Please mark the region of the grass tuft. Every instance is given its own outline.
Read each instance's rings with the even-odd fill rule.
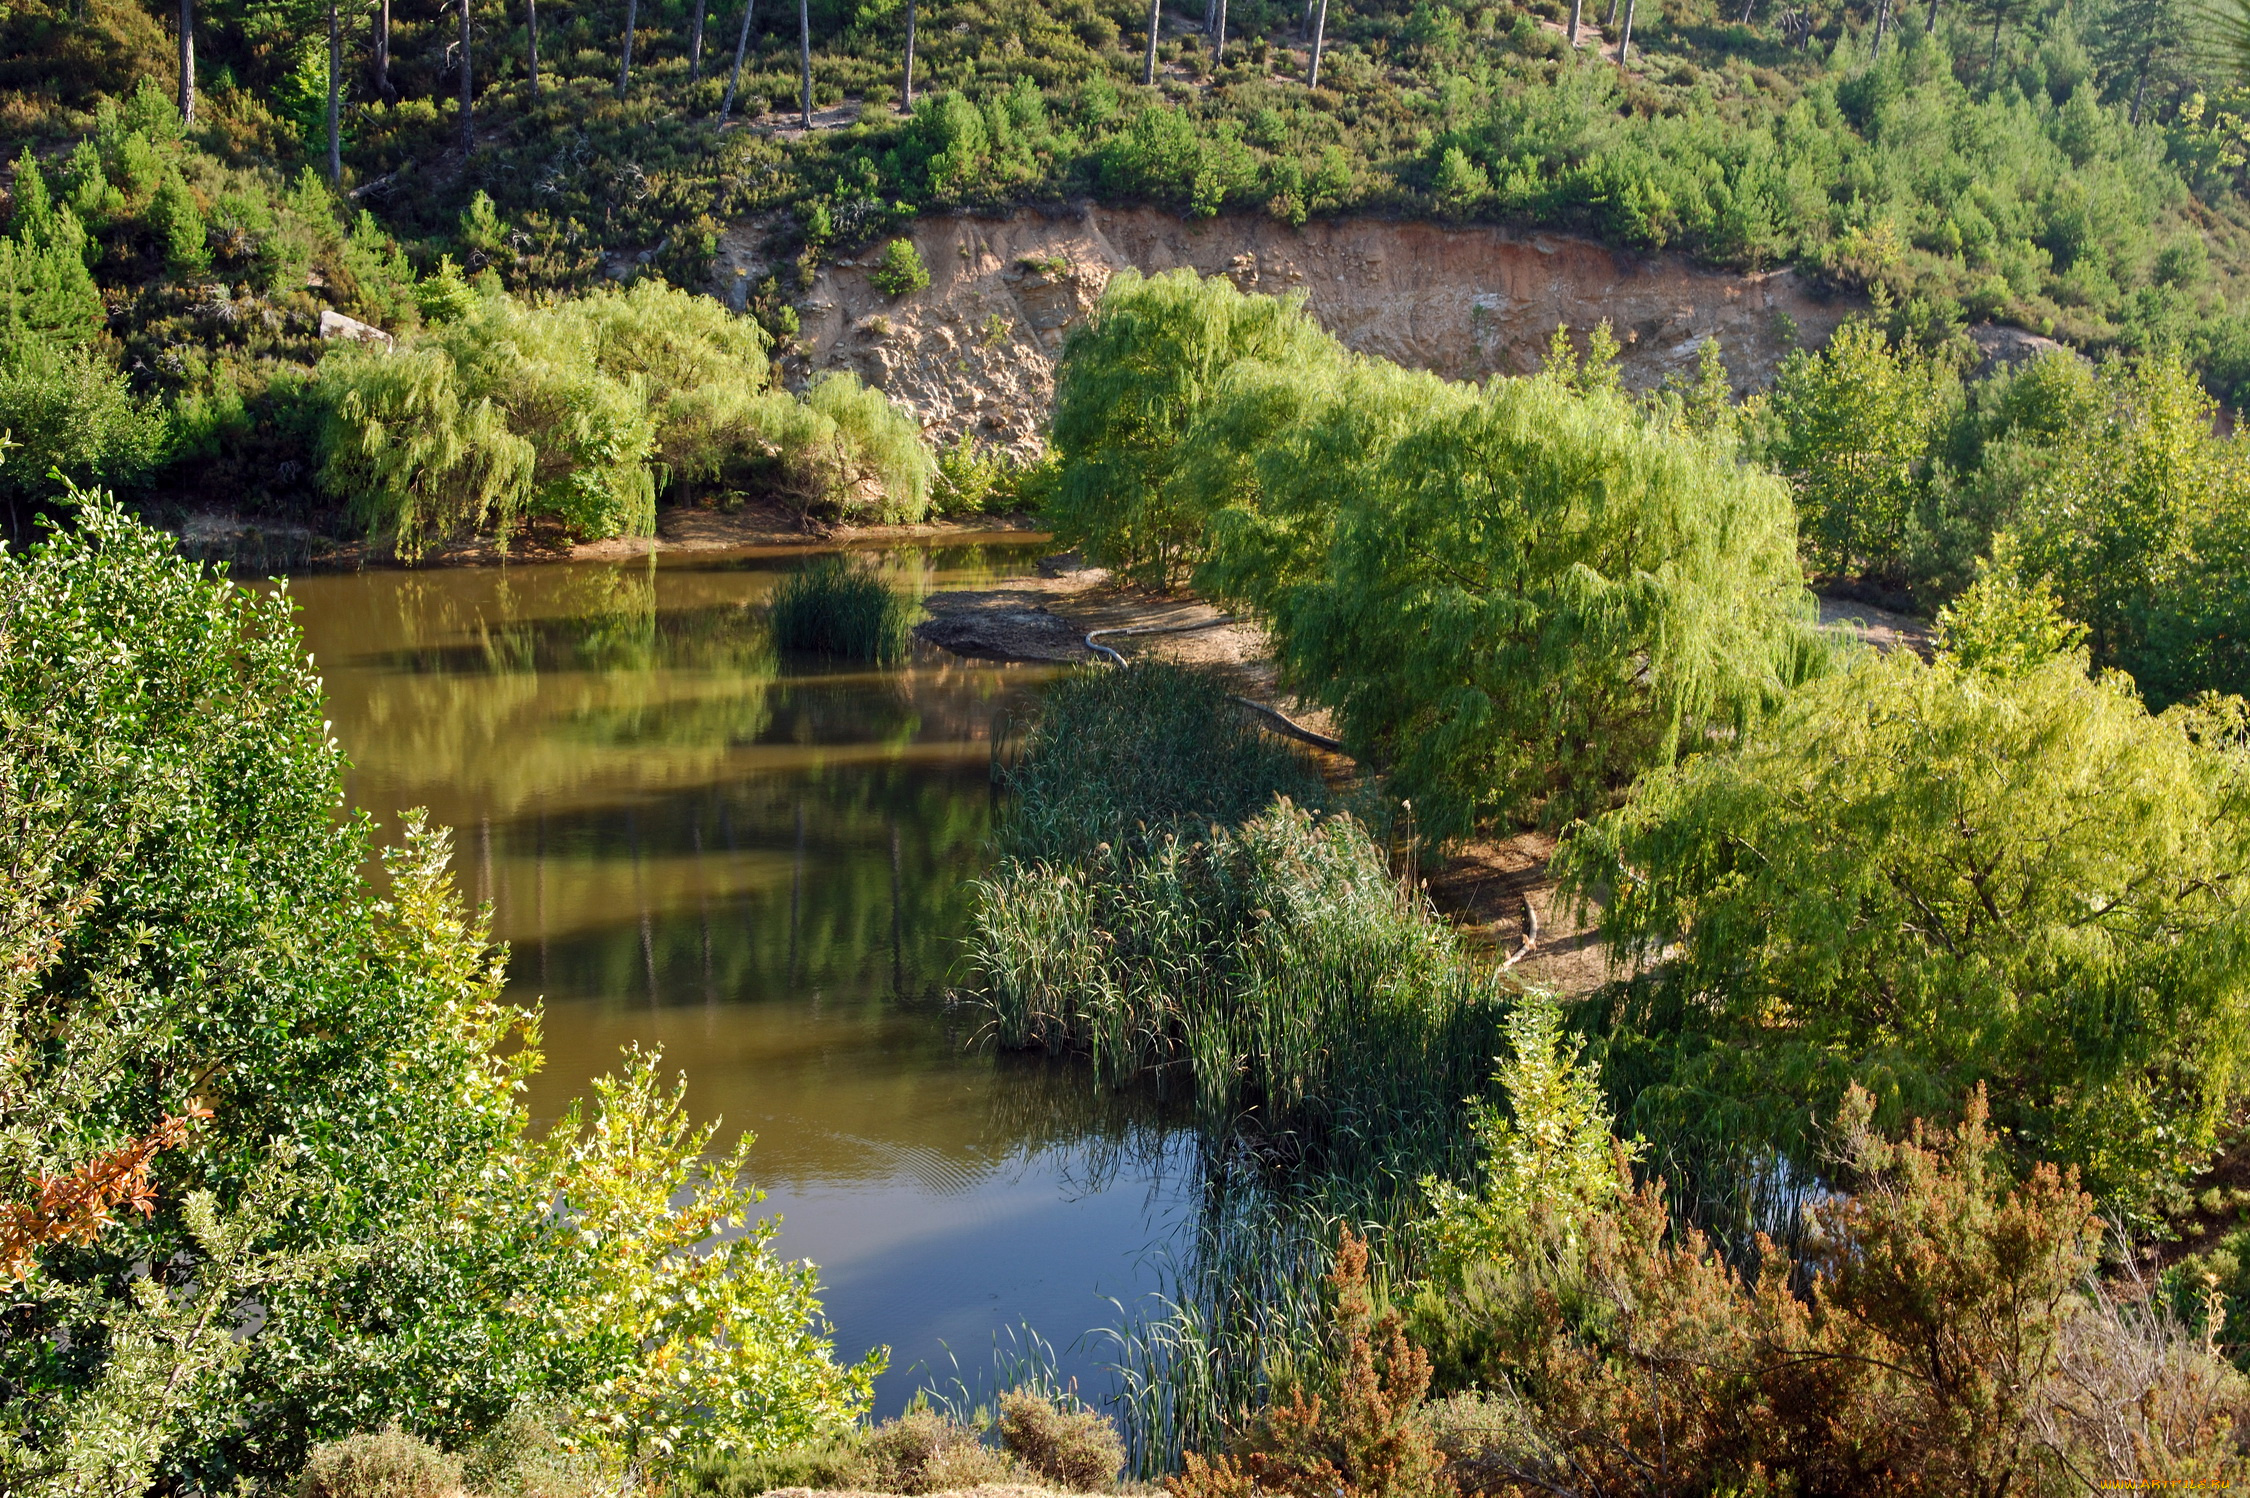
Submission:
[[[775,644],[785,650],[823,654],[850,660],[889,664],[906,658],[917,605],[872,572],[855,567],[842,556],[824,557],[784,580],[771,602],[771,622]]]

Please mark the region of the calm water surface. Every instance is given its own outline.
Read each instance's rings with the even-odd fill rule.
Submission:
[[[995,725],[1021,721],[1044,671],[964,661],[924,647],[901,669],[849,668],[774,652],[763,605],[800,557],[767,552],[550,565],[311,576],[291,585],[352,768],[348,793],[395,834],[397,812],[417,806],[454,828],[463,889],[493,907],[496,936],[512,946],[510,996],[544,1004],[547,1065],[530,1098],[535,1116],[551,1119],[629,1044],[656,1045],[687,1074],[694,1110],[755,1134],[754,1175],[783,1219],[781,1251],[820,1264],[840,1354],[892,1347],[878,1407],[892,1412],[926,1378],[974,1377],[1018,1325],[1036,1328],[1089,1389],[1101,1384],[1099,1339],[1070,1344],[1156,1283],[1146,1250],[1167,1240],[1177,1221],[1186,1148],[1131,1105],[1098,1096],[1071,1070],[985,1052],[943,1007],[992,815],[988,748]],[[1012,543],[884,554],[901,587],[960,587],[1026,571],[1037,546]]]

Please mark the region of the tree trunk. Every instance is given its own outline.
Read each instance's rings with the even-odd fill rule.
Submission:
[[[1212,36],[1215,30],[1217,7],[1218,0],[1206,0],[1206,12],[1204,24],[1204,35],[1207,40]]]
[[[915,0],[908,0],[906,15],[906,39],[905,46],[902,96],[904,109],[911,112],[913,104],[917,8]]]
[[[621,68],[616,90],[619,97],[623,97],[627,90],[632,59],[634,36],[637,24],[637,0],[628,0],[628,5],[623,42]]]
[[[1738,23],[1749,27],[1753,18],[1757,0],[1746,0]]]
[[[1891,0],[1878,0],[1878,4],[1872,49],[1870,54],[1871,60],[1879,59],[1889,22]]]
[[[809,0],[800,0],[801,124],[808,133],[813,127],[813,112],[809,14]]]
[[[536,102],[540,98],[541,88],[539,70],[538,37],[538,20],[535,0],[526,0],[527,8],[528,73],[530,97]]]
[[[1148,36],[1144,65],[1143,86],[1154,86],[1155,80],[1162,0],[1150,0]]]
[[[340,105],[342,53],[339,0],[329,0],[329,56],[327,114],[328,174],[331,184],[340,184],[341,172],[340,145]]]
[[[1930,0],[1925,34],[1934,34],[1938,19],[1940,0]]]
[[[718,117],[719,123],[723,125],[729,118],[736,95],[754,8],[754,0],[745,0],[745,7],[740,27],[729,80]]]
[[[1226,41],[1227,19],[1227,0],[1216,0],[1216,26],[1214,34],[1213,66],[1214,73],[1222,60]]]
[[[1626,63],[1631,37],[1637,0],[1625,0],[1623,22],[1618,44],[1617,61],[1621,67]]]
[[[1325,23],[1328,0],[1318,0],[1307,80],[1308,89],[1318,89],[1324,41]]]
[[[1568,24],[1566,36],[1569,45],[1575,48],[1578,43],[1581,26],[1583,0],[1571,0]]]
[[[690,66],[690,82],[697,82],[700,77],[700,64],[703,47],[707,0],[696,0],[691,31]]]
[[[1996,6],[1991,48],[1986,71],[1988,75],[1996,67],[2006,9]]]
[[[193,0],[179,0],[179,69],[178,102],[183,124],[192,126],[194,122],[195,90],[194,67],[194,25]]]
[[[1601,24],[1606,34],[1615,26],[1619,10],[1620,0],[1610,0]]]
[[[465,153],[474,148],[473,105],[472,12],[470,0],[457,0],[460,20],[460,68],[459,75],[461,144]]]
[[[390,0],[378,0],[371,17],[371,52],[373,64],[373,81],[376,92],[387,103],[397,103],[398,94],[389,77],[391,26]]]
[[[2141,117],[2149,74],[2153,65],[2153,54],[2155,49],[2153,42],[2145,53],[2139,72],[2132,104],[2129,113],[2129,124],[2136,127]]]

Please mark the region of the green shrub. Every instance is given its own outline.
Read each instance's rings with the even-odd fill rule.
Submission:
[[[984,1444],[977,1431],[928,1408],[915,1408],[871,1431],[864,1441],[867,1486],[877,1491],[915,1495],[963,1490],[990,1483],[1006,1483],[1015,1477],[1015,1465],[1006,1454]]]
[[[864,1432],[855,1431],[828,1439],[751,1455],[730,1455],[704,1458],[689,1469],[683,1484],[689,1493],[719,1498],[756,1498],[775,1489],[795,1487],[830,1490],[863,1487],[871,1476]]]
[[[211,261],[206,245],[207,227],[191,190],[176,171],[166,173],[151,199],[146,214],[148,225],[163,251],[167,273],[179,279],[208,273]]]
[[[931,277],[912,240],[901,238],[892,240],[885,248],[876,267],[869,274],[870,282],[887,295],[897,298],[925,288],[931,283]]]
[[[1505,1011],[1508,982],[1466,955],[1455,936],[1396,878],[1360,824],[1346,815],[1319,819],[1283,800],[1236,828],[1214,825],[1193,840],[1170,835],[1140,853],[1104,843],[1071,862],[1006,861],[980,885],[967,956],[999,1046],[1088,1056],[1097,1080],[1113,1084],[1169,1071],[1192,1089],[1199,1121],[1221,1139],[1238,1126],[1253,1127],[1291,1155],[1316,1156],[1340,1174],[1451,1169],[1466,1098],[1483,1090]]]
[[[1003,851],[1022,859],[1069,860],[1085,856],[1099,844],[1146,849],[1173,833],[1193,838],[1212,825],[1244,824],[1284,794],[1303,807],[1324,808],[1332,799],[1304,751],[1256,726],[1211,674],[1157,660],[1141,660],[1128,669],[1092,668],[1072,674],[1049,688],[1006,784],[1011,797],[997,834]]]
[[[156,403],[133,397],[127,377],[96,351],[24,337],[0,345],[0,424],[16,445],[0,457],[0,491],[13,503],[54,498],[62,486],[50,473],[59,471],[64,481],[107,485],[129,492],[139,489],[165,457],[169,445],[166,418]]]
[[[597,1498],[607,1487],[603,1465],[581,1442],[564,1439],[570,1423],[560,1408],[539,1409],[528,1403],[520,1403],[464,1452],[462,1483],[478,1498]]]
[[[1309,380],[1343,361],[1343,349],[1304,314],[1298,301],[1243,295],[1228,281],[1183,270],[1147,279],[1127,270],[1111,281],[1091,319],[1070,333],[1057,372],[1051,438],[1060,468],[1045,510],[1062,544],[1078,546],[1089,560],[1162,587],[1179,581],[1203,556],[1205,515],[1175,499],[1167,487],[1172,473],[1193,448],[1188,434],[1229,369],[1247,359],[1297,371]]]
[[[1465,387],[1366,361],[1324,379],[1281,366],[1242,365],[1183,444],[1191,452],[1168,491],[1208,519],[1209,553],[1198,584],[1267,618],[1286,681],[1336,712],[1346,744],[1381,763],[1430,831],[1459,836],[1490,816],[1558,824],[1611,803],[1635,775],[1742,727],[1791,686],[1827,666],[1797,565],[1792,507],[1781,484],[1740,464],[1719,442],[1645,415],[1623,395],[1546,376]]]
[[[679,487],[766,476],[786,499],[806,511],[898,522],[922,519],[935,467],[912,416],[847,373],[829,375],[798,399],[770,388],[767,335],[714,302],[649,279],[549,306],[527,306],[503,295],[443,296],[443,318],[392,352],[357,345],[329,353],[320,364],[322,482],[408,558],[453,534],[491,529],[503,535],[524,520],[552,520],[578,536],[644,534],[652,530],[659,465]]]
[[[889,664],[907,656],[917,605],[880,576],[839,556],[823,559],[789,576],[775,592],[770,608],[774,641],[781,649],[833,655],[839,658]]]
[[[1003,1447],[1033,1473],[1066,1492],[1093,1492],[1105,1489],[1114,1482],[1125,1460],[1125,1448],[1113,1424],[1101,1414],[1072,1402],[1069,1408],[1029,1390],[1015,1389],[1000,1397],[999,1432]]]
[[[460,1491],[462,1463],[427,1443],[392,1427],[380,1433],[360,1433],[314,1447],[297,1484],[297,1498],[451,1498]]]
[[[1900,651],[1804,688],[1730,754],[1706,754],[1649,776],[1628,807],[1573,835],[1558,864],[1574,890],[1607,892],[1602,930],[1619,960],[1650,965],[1602,1010],[1604,1070],[1631,1127],[1689,1159],[1776,1147],[1802,1172],[1816,1170],[1820,1132],[1850,1086],[1868,1087],[1891,1128],[1912,1117],[1955,1119],[1974,1088],[1988,1083],[2006,1137],[2023,1158],[2068,1162],[2121,1218],[2143,1219],[2207,1159],[2250,1080],[2250,832],[2236,810],[2250,782],[2239,721],[2225,705],[2152,717],[2120,678],[2088,679],[2083,657],[2066,655],[2001,675]]]

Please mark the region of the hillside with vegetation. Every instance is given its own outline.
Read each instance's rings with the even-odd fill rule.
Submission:
[[[5,20],[0,146],[17,165],[8,210],[14,336],[6,424],[27,450],[5,483],[19,524],[55,466],[169,513],[217,503],[353,534],[372,516],[336,459],[320,317],[330,308],[415,344],[487,294],[566,298],[618,278],[706,291],[723,235],[749,235],[760,275],[728,291],[786,356],[815,267],[880,246],[914,217],[945,208],[1002,211],[1089,198],[1195,215],[1396,215],[1578,232],[1625,250],[1676,250],[1722,268],[1797,267],[1848,297],[1872,296],[1893,338],[1963,358],[1965,325],[1999,319],[2099,355],[2177,353],[2223,402],[2250,376],[2243,166],[2249,105],[2226,26],[2181,0],[2046,4],[1703,6],[1684,0],[1610,15],[1540,4],[1242,5],[1227,13],[989,3],[712,7],[708,0],[504,7],[210,5],[178,13],[65,0],[16,7]],[[833,515],[880,461],[817,482],[803,473],[806,417],[779,431],[777,406],[729,460],[769,478],[663,458],[662,502],[778,488]],[[570,534],[642,526],[639,500],[531,507]],[[82,431],[46,433],[41,412],[67,397],[101,411]],[[192,88],[182,89],[179,16],[192,22]],[[920,514],[913,482],[875,511]]]

